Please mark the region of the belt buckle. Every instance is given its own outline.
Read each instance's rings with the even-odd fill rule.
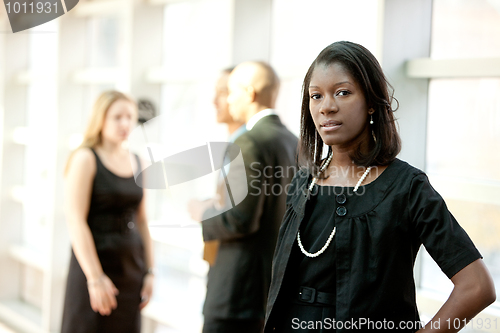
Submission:
[[[311,303],[311,304],[315,302],[316,294],[316,289],[308,287],[300,287],[299,290],[299,300],[307,303]]]

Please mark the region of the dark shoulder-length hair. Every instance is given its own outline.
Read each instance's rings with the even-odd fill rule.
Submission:
[[[370,126],[376,139],[370,139],[369,152],[361,152],[360,147],[352,153],[351,158],[357,165],[365,166],[376,165],[386,165],[393,161],[401,150],[401,141],[396,127],[396,123],[391,104],[393,100],[393,88],[388,82],[378,62],[371,52],[361,45],[346,41],[340,41],[332,44],[323,49],[311,65],[304,79],[302,90],[301,122],[299,156],[300,154],[300,164],[315,173],[321,162],[324,144],[315,127],[309,108],[309,87],[313,71],[319,65],[327,65],[335,63],[342,65],[357,82],[363,90],[368,107],[374,109],[373,118],[374,124]]]

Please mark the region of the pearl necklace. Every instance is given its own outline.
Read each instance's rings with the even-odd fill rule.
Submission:
[[[336,227],[334,227],[324,246],[318,251],[314,253],[310,253],[305,250],[301,241],[300,234],[300,230],[298,231],[297,238],[299,247],[302,253],[308,257],[313,258],[318,256],[322,254],[327,249],[331,242],[336,232]],[[316,177],[314,177],[308,189],[309,193],[308,192],[308,197],[314,186],[317,182],[321,173],[327,168],[330,163],[333,156],[333,152],[325,161],[322,165]],[[353,192],[357,192],[358,188],[365,179],[369,173],[372,168],[370,165],[366,170],[357,183],[354,188]]]

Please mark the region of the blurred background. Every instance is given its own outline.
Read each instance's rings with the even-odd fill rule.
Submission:
[[[59,332],[70,245],[62,208],[63,167],[69,154],[80,142],[92,104],[102,90],[114,88],[149,101],[168,122],[165,132],[186,147],[199,141],[225,141],[227,134],[225,126],[216,124],[213,100],[216,76],[224,68],[246,60],[266,60],[276,69],[282,81],[276,110],[287,126],[298,136],[302,80],[311,62],[324,47],[335,41],[348,40],[362,44],[376,55],[395,90],[399,103],[398,118],[403,147],[400,158],[427,172],[434,187],[445,199],[449,208],[480,250],[500,292],[500,61],[500,0],[201,0],[80,0],[77,6],[62,17],[26,31],[12,34],[4,6],[0,16],[0,332]],[[151,190],[148,194],[148,212],[151,234],[155,241],[156,287],[153,300],[143,312],[143,333],[200,332],[207,265],[202,259],[202,241],[200,228],[191,222],[182,205],[176,204],[169,192]],[[423,320],[430,319],[451,292],[452,284],[425,252],[421,251],[415,267],[419,307]],[[500,332],[500,304],[499,300],[480,315],[469,331]]]

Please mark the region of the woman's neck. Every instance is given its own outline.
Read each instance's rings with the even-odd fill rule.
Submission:
[[[99,143],[98,148],[107,154],[112,155],[117,155],[122,154],[124,150],[122,146],[122,142],[117,142],[119,143],[108,141],[110,140],[102,140],[100,144]]]
[[[331,161],[330,166],[334,166],[339,168],[358,167],[351,158],[354,154],[353,153],[358,150],[361,150],[362,153],[367,153],[369,148],[368,149],[368,144],[370,137],[368,131],[364,131],[360,136],[345,146],[335,145],[330,146],[333,153],[333,157]]]
[[[353,162],[350,156],[350,151],[340,149],[334,146],[331,147],[333,155],[331,162],[330,161],[329,167],[348,167],[353,166]]]

